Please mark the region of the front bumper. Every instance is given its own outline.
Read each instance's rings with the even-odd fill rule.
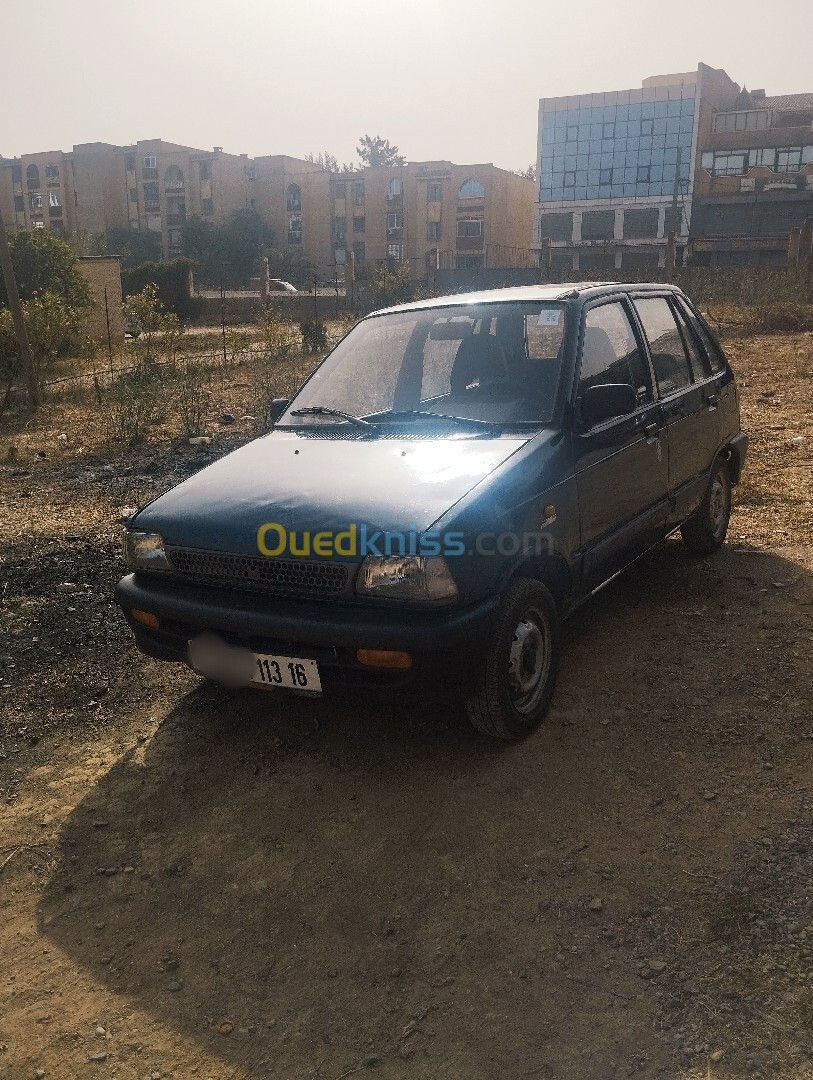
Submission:
[[[125,615],[141,651],[157,659],[187,663],[188,640],[203,632],[214,632],[228,642],[259,652],[316,659],[325,689],[361,687],[398,688],[417,682],[455,690],[468,686],[486,652],[499,599],[495,596],[466,607],[426,610],[271,597],[178,582],[170,578],[131,574],[120,581],[114,594]],[[358,648],[407,651],[413,656],[413,667],[405,671],[366,667],[355,659]],[[159,628],[149,628],[131,617],[132,608],[152,613],[159,619]]]

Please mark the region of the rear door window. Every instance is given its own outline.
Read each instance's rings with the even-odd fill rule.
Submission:
[[[695,382],[700,382],[708,378],[711,374],[711,369],[704,349],[700,341],[689,324],[682,308],[673,300],[673,312],[677,320],[678,324],[690,362],[692,375]]]
[[[677,324],[667,299],[663,297],[637,298],[634,303],[650,346],[650,353],[659,393],[664,397],[680,391],[692,383],[689,362]]]
[[[717,374],[725,369],[725,362],[720,347],[703,322],[699,319],[694,311],[680,299],[679,306],[685,313],[689,323],[695,331],[703,347],[711,373]]]

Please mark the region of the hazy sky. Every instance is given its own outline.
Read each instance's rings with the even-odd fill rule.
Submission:
[[[23,0],[0,0],[0,34],[5,44],[0,72],[0,154],[7,156],[94,141],[121,143],[156,137],[205,149],[221,144],[229,152],[304,154],[327,149],[343,161],[354,161],[358,136],[366,132],[391,139],[410,160],[445,158],[459,163],[491,161],[504,168],[522,168],[535,159],[537,105],[539,97],[636,87],[648,75],[694,69],[699,61],[725,69],[736,82],[774,94],[813,91],[813,0],[680,0],[585,0],[568,4],[529,0],[97,0],[49,0],[34,8]]]

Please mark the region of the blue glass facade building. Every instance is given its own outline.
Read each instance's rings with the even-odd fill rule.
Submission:
[[[677,173],[680,195],[689,195],[696,108],[694,85],[682,85],[591,95],[580,98],[545,99],[540,103],[539,202],[565,204],[579,201],[626,200],[673,196]]]

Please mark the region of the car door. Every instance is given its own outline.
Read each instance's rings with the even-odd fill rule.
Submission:
[[[682,315],[675,307],[670,296],[635,296],[633,303],[648,343],[652,366],[667,428],[668,444],[668,489],[671,506],[669,522],[676,523],[685,519],[701,501],[707,485],[710,467],[719,444],[719,418],[713,382],[709,384],[710,371],[705,368],[705,358]]]
[[[574,451],[580,518],[580,535],[584,592],[593,590],[665,535],[668,508],[666,434],[664,418],[655,394],[644,345],[624,298],[595,302],[584,310],[580,339],[580,354],[574,406]],[[635,391],[638,404],[634,412],[587,427],[581,422],[579,402],[587,387],[611,383],[628,383]]]

